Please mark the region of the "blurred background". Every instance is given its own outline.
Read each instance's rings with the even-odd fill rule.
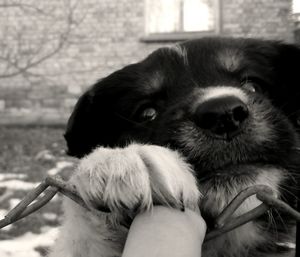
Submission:
[[[59,174],[67,179],[76,164],[76,160],[66,156],[63,135],[64,128],[71,111],[78,98],[88,86],[117,69],[141,59],[156,48],[184,40],[208,36],[252,37],[279,40],[300,44],[300,0],[84,0],[53,0],[49,1],[27,0],[0,0],[0,220],[28,192],[48,175]],[[61,197],[57,196],[45,207],[31,216],[0,230],[0,257],[38,257],[46,254],[57,234],[57,227],[62,218],[60,206]]]

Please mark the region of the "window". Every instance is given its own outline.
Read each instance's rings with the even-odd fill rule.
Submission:
[[[146,26],[146,37],[151,38],[172,39],[186,39],[193,35],[200,33],[215,33],[218,31],[219,21],[219,0],[145,0],[146,4],[146,18],[145,22]]]
[[[293,16],[295,21],[297,25],[300,23],[300,1],[298,0],[293,0],[292,10],[293,12]]]
[[[298,0],[293,0],[293,6],[292,4],[293,8],[291,9],[293,9],[293,13],[300,13],[300,1]]]

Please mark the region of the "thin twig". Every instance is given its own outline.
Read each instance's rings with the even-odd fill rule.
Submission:
[[[37,201],[31,204],[26,208],[24,210],[20,215],[13,218],[7,218],[7,214],[6,217],[4,219],[0,220],[0,229],[17,221],[27,216],[36,211],[45,205],[55,196],[58,191],[58,189],[52,188],[47,192],[46,192],[44,196],[40,199]]]
[[[257,185],[255,186],[249,187],[241,191],[227,206],[218,217],[216,220],[216,222],[215,226],[218,227],[223,227],[228,220],[232,215],[245,200],[249,197],[258,193],[258,192],[262,192],[264,194],[272,194],[272,189],[264,185]]]
[[[216,229],[208,232],[205,238],[205,242],[206,242],[238,227],[246,223],[259,217],[271,208],[277,208],[289,214],[298,221],[300,221],[300,213],[298,212],[288,205],[275,197],[271,188],[263,185],[257,185],[252,187],[247,188],[239,193],[223,211],[217,219],[216,225]],[[34,190],[30,191],[20,203],[8,213],[4,219],[0,220],[0,229],[18,220],[27,216],[41,208],[46,204],[59,192],[73,200],[84,208],[90,210],[78,194],[76,188],[67,183],[58,176],[53,177],[48,177],[37,187]],[[236,210],[245,200],[245,199],[255,194],[259,200],[263,202],[262,204],[250,211],[232,219],[232,215]],[[104,207],[99,211],[105,212],[109,212],[108,208]],[[39,196],[45,191],[44,196],[40,197]]]
[[[37,186],[34,190],[29,192],[17,206],[16,206],[4,217],[10,221],[12,221],[19,217],[22,212],[26,209],[28,205],[36,199],[41,193],[47,189],[48,185],[44,182],[43,182]]]
[[[250,221],[255,219],[264,214],[269,208],[266,204],[262,204],[247,213],[246,213],[235,218],[233,218],[229,219],[225,225],[217,228],[207,233],[205,237],[205,242],[206,242],[219,236],[234,229],[247,223]]]
[[[265,194],[262,192],[258,192],[257,195],[256,195],[259,200],[265,203],[271,207],[275,207],[275,208],[280,210],[288,214],[295,219],[299,221],[300,221],[300,213],[298,212],[294,209],[284,202],[267,194]]]
[[[60,192],[74,201],[80,205],[84,208],[89,209],[88,207],[81,198],[78,194],[75,187],[73,187],[65,183],[59,176],[54,176],[56,177],[47,177],[46,180],[45,180],[48,185],[58,188],[59,192]]]

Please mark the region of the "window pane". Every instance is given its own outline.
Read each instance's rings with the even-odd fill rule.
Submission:
[[[186,31],[206,31],[213,30],[214,28],[214,10],[212,1],[208,0],[184,0],[183,11],[183,30]]]
[[[147,24],[147,33],[162,33],[180,31],[180,8],[181,0],[147,0],[147,18],[146,22]]]
[[[184,32],[201,31],[210,31],[215,29],[215,14],[216,8],[214,5],[217,0],[146,0],[146,32],[151,34],[152,33]]]
[[[298,0],[293,0],[293,12],[296,13],[300,13],[300,1]]]

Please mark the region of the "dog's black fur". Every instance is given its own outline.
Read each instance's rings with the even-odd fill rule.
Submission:
[[[99,81],[81,97],[69,121],[65,137],[67,141],[69,154],[80,158],[88,154],[97,146],[124,146],[132,142],[155,144],[179,150],[193,166],[199,183],[200,190],[205,196],[211,188],[226,187],[229,191],[237,184],[253,179],[258,175],[255,167],[273,166],[282,169],[284,178],[280,182],[280,197],[295,207],[295,195],[300,164],[299,151],[299,137],[297,131],[299,124],[300,90],[300,49],[296,46],[279,42],[250,39],[204,38],[185,42],[174,48],[161,48],[154,52],[141,62],[127,66]],[[249,114],[239,133],[230,138],[213,136],[210,131],[197,125],[197,109],[202,89],[219,86],[241,88],[249,99],[247,106]],[[263,256],[263,253],[279,253],[288,249],[276,243],[286,241],[286,236],[291,234],[295,223],[282,213],[272,212],[274,226],[270,226],[269,216],[265,215],[256,221],[262,227],[269,244],[254,245],[241,256]],[[207,205],[203,203],[201,211],[209,226],[219,211],[211,211]],[[257,134],[270,139],[262,138],[261,143],[257,138]],[[231,256],[223,252],[218,256]],[[240,256],[233,252],[232,256]]]

